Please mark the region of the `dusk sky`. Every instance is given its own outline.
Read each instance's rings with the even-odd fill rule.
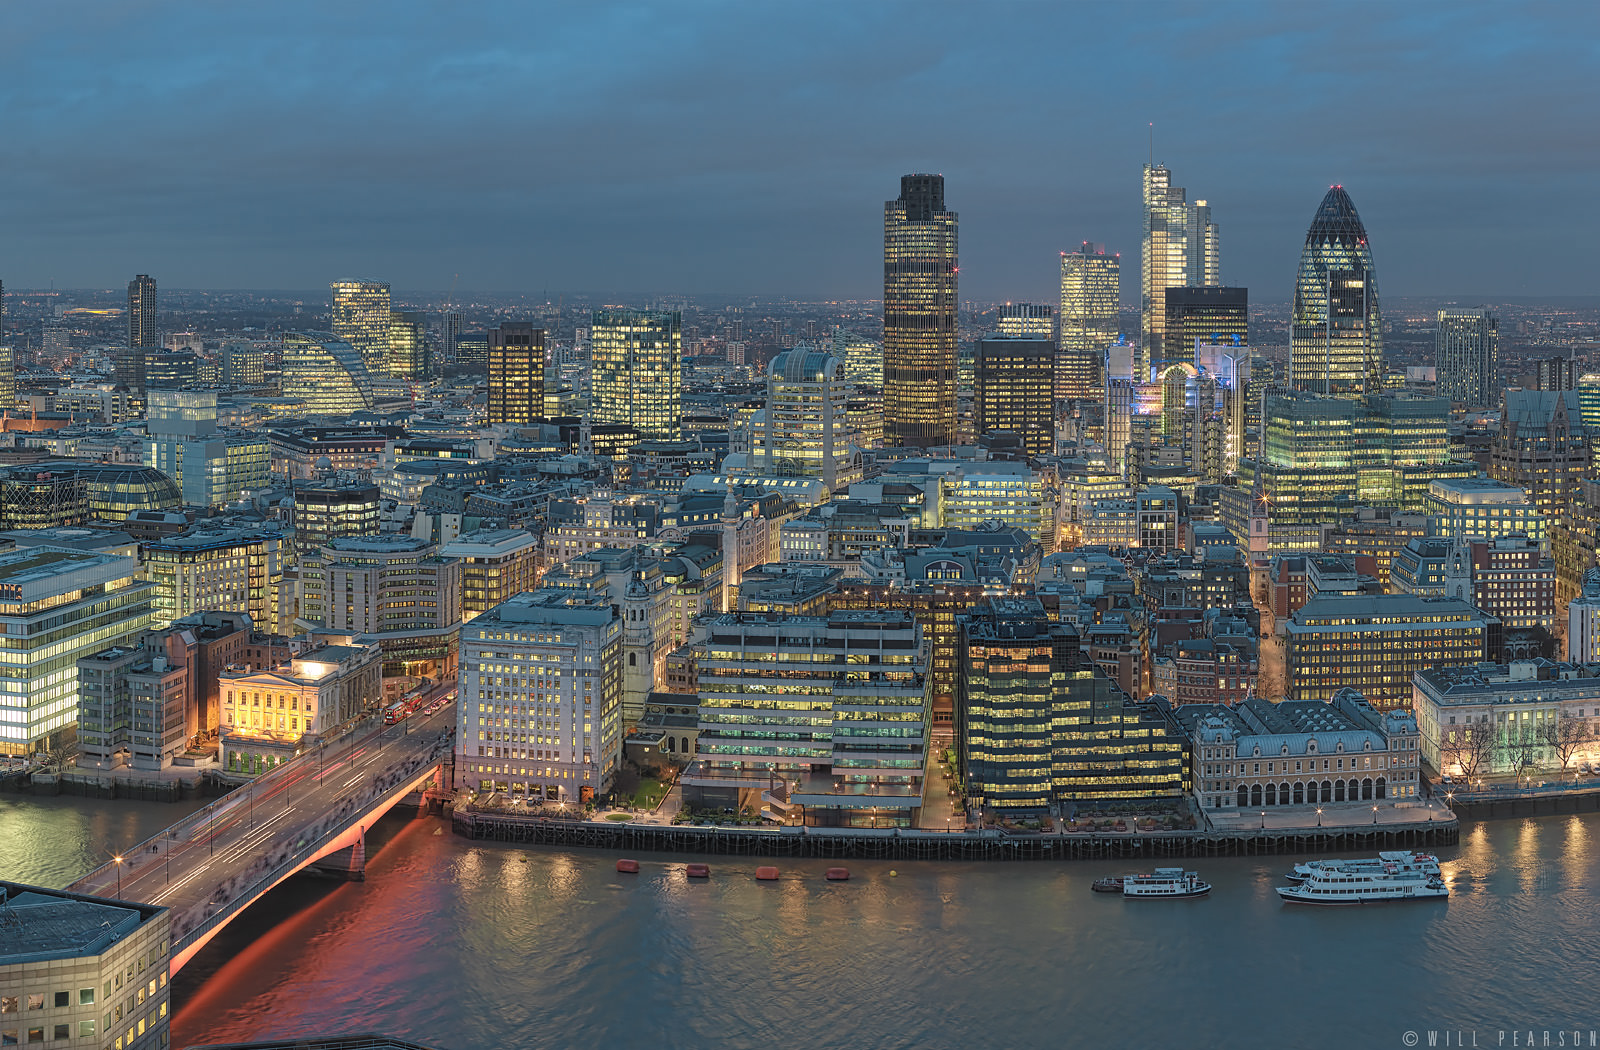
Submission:
[[[1093,239],[1124,255],[1123,300],[1138,299],[1139,179],[1155,122],[1155,155],[1220,224],[1223,282],[1249,286],[1254,301],[1287,300],[1307,223],[1331,182],[1347,187],[1369,231],[1383,295],[1575,295],[1596,293],[1594,182],[1600,166],[1600,6],[1444,3],[717,3],[108,3],[10,3],[0,24],[0,108],[8,178],[0,207],[0,277],[8,287],[114,287],[145,271],[167,288],[319,288],[338,276],[390,280],[397,290],[446,289],[457,272],[462,290],[880,297],[883,206],[907,171],[942,171],[960,227],[962,299],[1055,299],[1057,251]]]

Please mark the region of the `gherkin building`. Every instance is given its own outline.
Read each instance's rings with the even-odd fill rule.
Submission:
[[[1337,184],[1326,193],[1309,227],[1301,257],[1294,296],[1290,382],[1295,389],[1312,393],[1348,397],[1381,392],[1383,375],[1380,307],[1372,255],[1363,224],[1348,194]]]

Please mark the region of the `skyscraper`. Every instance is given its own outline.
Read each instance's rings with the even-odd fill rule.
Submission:
[[[974,402],[975,423],[979,436],[1002,430],[1017,434],[1026,450],[1034,456],[1052,453],[1054,444],[1053,381],[1055,346],[1051,339],[1041,336],[990,335],[978,343],[975,365]]]
[[[160,342],[156,328],[157,288],[155,279],[147,275],[140,274],[128,285],[128,309],[129,331],[128,346],[136,348],[142,347],[159,346]]]
[[[1294,389],[1348,398],[1381,391],[1383,366],[1380,309],[1372,255],[1366,232],[1348,194],[1338,184],[1329,189],[1312,220],[1303,249],[1296,283],[1292,316],[1290,383]]]
[[[798,346],[775,356],[768,370],[766,406],[752,419],[753,448],[748,460],[755,474],[771,477],[795,476],[821,478],[830,491],[837,491],[862,478],[861,456],[852,444],[848,416],[848,402],[852,388],[846,376],[843,362],[830,352]]]
[[[488,414],[490,423],[517,426],[529,426],[538,422],[544,414],[545,331],[527,322],[505,322],[488,332]]]
[[[1468,310],[1440,309],[1437,314],[1436,347],[1436,363],[1438,394],[1471,407],[1488,407],[1495,401],[1495,383],[1498,364],[1498,319],[1486,308]]]
[[[886,445],[926,447],[955,444],[957,429],[957,267],[958,216],[945,208],[943,175],[913,174],[902,177],[900,198],[885,203],[884,278],[884,395],[885,441]]]
[[[1141,382],[1147,379],[1153,366],[1170,356],[1165,345],[1166,333],[1165,293],[1168,288],[1218,285],[1220,281],[1220,256],[1217,227],[1212,221],[1207,201],[1188,202],[1185,188],[1171,186],[1171,172],[1163,165],[1147,164],[1143,170],[1142,349],[1136,372]]]
[[[361,356],[369,372],[373,374],[387,374],[391,312],[390,286],[386,283],[351,280],[331,282],[332,306],[332,330],[337,339],[354,347]]]
[[[1194,363],[1196,344],[1248,346],[1248,292],[1246,288],[1214,286],[1184,286],[1168,288],[1165,294],[1165,351],[1163,359],[1156,362],[1158,374],[1174,363]]]
[[[427,378],[429,361],[426,343],[426,318],[423,313],[410,311],[391,311],[389,324],[387,360],[387,373],[395,377],[418,380]]]
[[[1100,395],[1105,352],[1118,337],[1118,314],[1120,290],[1120,256],[1106,253],[1103,245],[1084,242],[1079,251],[1061,253],[1061,272],[1059,322],[1059,351],[1055,371],[1054,395],[1059,399],[1093,399]]]
[[[682,352],[681,315],[675,311],[642,311],[612,308],[594,312],[590,336],[591,354],[591,414],[594,422],[633,425],[643,438],[677,439],[680,435],[682,410]]]
[[[441,347],[444,361],[452,364],[456,361],[457,346],[462,330],[461,315],[459,311],[447,310],[443,313],[441,328]]]

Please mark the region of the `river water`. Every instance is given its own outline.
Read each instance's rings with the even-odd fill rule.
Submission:
[[[612,854],[528,849],[463,841],[436,818],[389,817],[370,835],[367,881],[352,885],[292,879],[228,928],[176,978],[172,1045],[374,1029],[451,1050],[592,1047],[651,1050],[667,1047],[769,1048],[1254,1047],[1398,1047],[1459,1036],[1488,1048],[1551,1031],[1551,1045],[1572,1046],[1573,1030],[1600,1029],[1600,1009],[1583,989],[1599,970],[1600,816],[1565,817],[1468,825],[1460,847],[1443,853],[1451,900],[1329,910],[1283,906],[1270,889],[1295,857],[1225,858],[1195,864],[1216,888],[1207,900],[1135,902],[1089,892],[1094,877],[1127,869],[1110,863],[852,862],[850,883],[826,883],[823,862],[785,861],[780,883],[754,882],[755,858],[711,858],[713,879],[689,884],[679,858],[642,854],[640,875],[617,875]],[[46,836],[138,823],[120,804],[72,799],[83,818],[69,823],[56,801],[0,819],[0,876],[63,882],[61,860],[11,848],[33,818]],[[74,855],[94,856],[92,840]]]

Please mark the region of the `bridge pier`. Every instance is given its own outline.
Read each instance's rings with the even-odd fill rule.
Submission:
[[[324,876],[350,881],[364,881],[364,872],[366,856],[364,833],[353,845],[333,852],[307,865],[307,871]]]

